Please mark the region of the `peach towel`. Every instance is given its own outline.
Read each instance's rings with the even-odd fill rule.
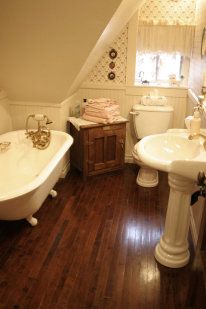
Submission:
[[[120,116],[113,117],[105,119],[105,118],[91,116],[84,113],[82,117],[83,119],[94,122],[98,123],[107,124],[108,124],[116,122],[122,121],[123,118]]]
[[[100,98],[98,99],[90,99],[88,100],[86,105],[85,106],[84,113],[82,117],[86,120],[93,121],[98,123],[102,123],[104,124],[116,122],[118,118],[120,115],[120,108],[117,102],[114,100],[107,98]]]

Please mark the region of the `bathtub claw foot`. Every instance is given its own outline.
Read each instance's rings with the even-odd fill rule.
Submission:
[[[36,226],[38,224],[38,220],[32,216],[27,217],[26,219],[30,224],[32,226]]]
[[[55,198],[57,195],[57,191],[52,189],[49,194],[50,194],[52,198]]]

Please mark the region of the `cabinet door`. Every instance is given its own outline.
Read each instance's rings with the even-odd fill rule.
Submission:
[[[88,136],[88,172],[101,170],[106,168],[105,167],[105,145],[106,147],[105,140],[105,135],[103,129],[102,131],[102,127],[97,127],[99,128],[93,128],[89,129]]]
[[[124,139],[125,141],[124,132],[122,126],[118,126],[108,130],[107,131],[107,126],[103,128],[105,132],[105,164],[107,168],[117,167],[119,166],[120,167],[124,162]]]
[[[124,152],[125,130],[125,124],[118,125],[110,125],[97,128],[93,128],[89,130],[88,160],[89,165],[88,172],[94,171],[107,170],[123,166],[124,160]]]

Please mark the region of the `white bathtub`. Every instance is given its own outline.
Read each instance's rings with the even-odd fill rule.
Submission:
[[[51,131],[51,142],[48,148],[43,150],[39,150],[33,147],[31,140],[26,138],[24,129],[19,131],[15,131],[0,135],[0,142],[10,141],[11,143],[8,149],[0,152],[0,220],[10,220],[27,219],[31,225],[36,225],[38,220],[32,216],[41,206],[55,184],[58,180],[62,170],[63,157],[74,141],[69,134],[58,131]]]

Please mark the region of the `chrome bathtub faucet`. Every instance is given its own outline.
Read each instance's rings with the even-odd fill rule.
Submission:
[[[25,132],[26,137],[31,139],[34,147],[42,150],[47,148],[49,146],[51,139],[51,134],[50,130],[47,126],[47,125],[52,123],[52,122],[46,115],[42,114],[31,114],[30,116],[29,114],[26,120],[26,134]],[[37,130],[29,130],[28,127],[28,123],[30,118],[38,122],[38,126]]]

